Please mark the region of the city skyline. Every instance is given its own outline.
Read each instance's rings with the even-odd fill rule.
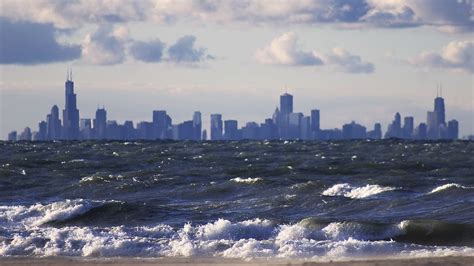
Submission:
[[[65,97],[62,124],[59,115],[59,109],[57,105],[53,105],[50,113],[46,115],[46,119],[39,122],[37,131],[32,131],[28,125],[19,135],[16,130],[9,132],[7,139],[11,141],[21,140],[34,141],[61,140],[151,140],[163,139],[184,140],[193,140],[197,141],[206,140],[209,132],[209,140],[230,140],[253,139],[269,140],[273,139],[292,140],[328,140],[351,139],[373,139],[392,138],[422,140],[459,139],[459,122],[455,119],[447,121],[445,103],[442,97],[442,86],[438,85],[433,111],[427,111],[426,122],[421,122],[415,128],[415,121],[413,116],[405,116],[402,125],[400,112],[396,113],[393,121],[388,126],[384,135],[381,123],[375,122],[372,130],[368,130],[364,125],[358,124],[355,120],[345,124],[340,128],[325,129],[321,128],[319,109],[312,109],[309,116],[305,116],[303,112],[294,112],[293,105],[293,95],[289,94],[287,86],[280,98],[279,104],[270,118],[266,118],[262,124],[252,121],[247,122],[239,128],[237,120],[223,118],[221,113],[210,114],[210,124],[209,129],[203,129],[201,111],[194,111],[192,119],[179,123],[173,123],[172,117],[164,110],[152,110],[152,121],[141,121],[137,123],[131,120],[127,120],[121,125],[115,120],[108,120],[105,107],[97,108],[94,118],[81,118],[77,104],[77,98],[72,77],[72,70],[68,69],[65,84]]]
[[[0,102],[0,133],[3,139],[10,129],[35,124],[51,106],[63,101],[62,85],[64,69],[71,65],[77,74],[81,99],[77,104],[85,117],[93,117],[97,105],[105,105],[111,115],[121,123],[128,119],[136,121],[149,120],[149,111],[159,107],[173,114],[174,120],[185,121],[197,108],[207,115],[217,110],[225,117],[231,116],[240,123],[260,120],[269,114],[266,107],[275,104],[287,83],[290,93],[295,95],[295,112],[308,111],[315,105],[326,111],[320,123],[332,128],[352,120],[368,125],[377,121],[385,125],[392,122],[394,113],[398,111],[425,120],[425,106],[431,106],[437,84],[443,82],[443,96],[449,100],[448,116],[458,118],[461,136],[474,134],[474,82],[473,1],[417,0],[297,0],[293,1],[259,0],[226,1],[218,0],[195,1],[141,0],[136,1],[120,0],[107,1],[5,0],[0,2]],[[209,128],[209,119],[203,119],[203,126]],[[58,111],[61,118],[64,106]]]

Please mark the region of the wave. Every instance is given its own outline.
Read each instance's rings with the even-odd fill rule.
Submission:
[[[418,245],[415,240],[428,234],[426,230],[432,228],[432,235],[450,228],[452,233],[460,225],[452,225],[434,221],[407,221],[391,224],[383,224],[356,222],[325,222],[311,217],[294,224],[278,224],[271,220],[258,218],[236,222],[220,219],[208,223],[195,225],[188,223],[176,228],[163,224],[133,227],[119,226],[102,227],[94,226],[70,226],[56,227],[50,226],[30,227],[20,231],[12,228],[3,232],[0,241],[0,256],[58,256],[113,257],[117,256],[150,257],[176,256],[187,257],[213,256],[235,258],[289,258],[325,260],[373,256],[419,256],[464,255],[473,254],[474,249],[470,247],[441,247],[435,243],[431,246]],[[466,226],[461,233],[465,233],[473,228]],[[74,205],[82,205],[81,200]]]
[[[348,198],[357,199],[367,198],[383,192],[392,191],[396,189],[395,187],[384,187],[377,185],[368,185],[360,187],[354,187],[347,183],[343,183],[341,184],[336,184],[322,192],[322,195],[327,196],[343,196]]]
[[[251,178],[252,177],[246,178],[236,177],[238,178],[234,178],[230,179],[230,181],[238,183],[253,184],[258,182],[263,181],[263,179],[259,177]]]
[[[454,183],[451,183],[447,184],[441,185],[435,188],[427,194],[432,194],[441,192],[452,189],[469,189],[473,187],[468,187],[460,185],[461,184]]]
[[[47,204],[39,203],[29,206],[18,205],[8,206],[0,206],[0,224],[4,226],[13,225],[17,227],[21,225],[26,228],[37,227],[50,223],[69,221],[70,220],[81,216],[97,208],[111,204],[121,204],[117,201],[90,201],[82,199],[76,199],[72,200],[68,199],[67,200],[49,203]]]

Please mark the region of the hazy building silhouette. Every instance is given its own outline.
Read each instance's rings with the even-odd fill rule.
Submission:
[[[402,138],[401,122],[401,118],[400,113],[397,112],[395,115],[394,119],[390,125],[389,125],[386,133],[385,138]]]
[[[107,135],[107,113],[105,109],[106,108],[101,108],[97,109],[95,114],[95,118],[93,122],[94,125],[93,125],[95,137],[97,139],[105,139]]]
[[[211,114],[210,119],[210,128],[211,140],[221,140],[223,136],[223,126],[222,115],[220,114]]]
[[[201,140],[206,141],[208,138],[207,134],[207,130],[203,130],[202,132],[202,136]]]
[[[260,139],[259,136],[259,126],[257,123],[253,122],[250,122],[246,123],[245,127],[242,128],[242,138],[251,140],[254,139]]]
[[[70,70],[68,73],[67,79],[65,83],[65,108],[63,111],[63,138],[71,140],[78,139],[79,135],[79,110],[77,109],[76,96],[74,92],[74,83],[72,80],[72,73]]]
[[[21,134],[20,133],[19,140],[30,141],[32,140],[32,136],[31,129],[29,127],[25,127],[25,128]]]
[[[195,111],[193,115],[193,140],[199,141],[201,139],[202,123],[201,112],[197,111]]]
[[[381,125],[380,123],[375,123],[374,125],[374,129],[368,132],[367,133],[367,137],[371,139],[380,139],[382,138],[382,134]]]
[[[154,139],[153,128],[153,123],[151,122],[142,121],[137,124],[137,135],[138,139],[147,140],[149,140]]]
[[[59,118],[59,108],[55,105],[54,104],[49,115],[47,115],[47,128],[46,139],[49,140],[56,140],[60,139],[62,134],[61,133],[62,128],[61,125],[61,121]]]
[[[411,139],[413,138],[414,124],[414,118],[410,116],[404,118],[404,124],[402,130],[402,138],[407,139]]]
[[[342,135],[344,139],[363,139],[367,138],[367,134],[366,129],[365,127],[352,121],[350,124],[344,124],[343,126]]]
[[[291,113],[288,115],[289,131],[288,138],[291,139],[297,139],[301,138],[301,125],[302,119],[304,115],[301,113]]]
[[[194,131],[194,121],[192,120],[188,121],[186,121],[182,123],[180,123],[177,127],[178,134],[178,138],[176,139],[183,140],[193,140],[195,132]]]
[[[273,120],[269,118],[264,120],[266,121],[260,125],[260,135],[262,139],[267,139],[269,140],[278,138],[278,129],[276,125]]]
[[[303,116],[301,120],[300,130],[301,129],[300,135],[301,139],[306,140],[312,139],[311,138],[312,134],[311,123],[311,117],[307,116]]]
[[[320,130],[320,110],[316,109],[312,109],[314,110],[311,110],[311,131],[313,138],[316,138],[317,134]]]
[[[47,122],[43,121],[42,121],[38,123],[38,128],[37,137],[36,135],[35,140],[42,141],[46,140],[47,130]]]
[[[416,139],[421,140],[423,140],[427,139],[428,136],[427,135],[428,128],[426,124],[424,123],[420,123],[415,132],[415,135]]]
[[[438,139],[439,137],[439,129],[437,113],[433,111],[428,111],[427,114],[427,124],[426,122],[427,128],[427,138],[432,139]]]
[[[285,93],[284,94],[280,96],[280,111],[282,115],[287,115],[293,112],[293,97],[291,94]]]
[[[8,141],[16,141],[17,139],[17,131],[10,131],[12,132],[8,133]]]
[[[91,119],[87,118],[83,119],[80,119],[80,122],[79,127],[80,131],[81,139],[85,140],[89,140],[93,138],[93,134],[92,123]]]
[[[239,138],[238,121],[236,120],[225,120],[224,123],[224,134],[223,139],[230,140],[238,140]]]
[[[453,119],[448,122],[447,133],[447,137],[450,139],[458,139],[459,137],[459,124],[457,120]]]
[[[166,114],[168,113],[164,110],[160,110],[156,111],[153,111],[153,138],[156,139],[164,139],[171,138],[170,130],[172,123],[171,118]]]

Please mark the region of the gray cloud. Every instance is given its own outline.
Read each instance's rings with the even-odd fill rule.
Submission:
[[[450,69],[463,71],[467,72],[474,73],[474,41],[453,41],[448,44],[439,52],[430,51],[426,51],[421,53],[417,56],[409,60],[408,60],[410,64],[421,67],[440,68]]]
[[[73,60],[80,57],[81,50],[79,45],[69,45],[59,43],[56,39],[57,29],[51,24],[46,24],[27,22],[13,22],[7,19],[0,17],[0,64],[22,64],[26,65],[35,64],[50,63]]]
[[[402,27],[415,27],[425,25],[452,31],[474,31],[473,10],[473,0],[392,0],[388,1],[374,0],[297,0],[289,1],[255,0],[186,0],[178,1],[156,0],[131,1],[125,0],[103,1],[78,0],[74,1],[36,0],[2,0],[0,4],[0,10],[7,16],[19,19],[26,19],[36,22],[52,22],[56,27],[67,28],[75,27],[88,23],[150,21],[158,23],[173,23],[179,21],[189,21],[221,23],[236,23],[289,25],[300,24],[315,24],[326,23],[339,25],[350,28],[379,27],[389,28]]]
[[[187,35],[178,39],[176,43],[171,46],[168,50],[168,60],[172,62],[179,63],[194,63],[204,61],[210,59],[214,59],[214,57],[206,54],[206,48],[195,48],[194,45],[197,37],[191,35]]]
[[[96,32],[87,35],[84,40],[82,46],[82,55],[89,63],[100,65],[107,65],[118,64],[124,62],[126,55],[125,51],[127,42],[129,41],[128,30],[122,26],[113,26],[109,24],[106,24],[99,27]]]
[[[158,39],[147,42],[141,41],[135,41],[130,48],[130,52],[133,57],[137,60],[145,62],[158,62],[162,61],[163,51],[165,47],[165,43],[164,43]]]

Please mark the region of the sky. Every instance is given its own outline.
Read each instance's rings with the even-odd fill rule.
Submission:
[[[224,119],[238,119],[240,126],[249,121],[261,121],[271,116],[284,90],[294,95],[294,110],[309,115],[311,109],[321,109],[321,127],[325,129],[339,128],[345,123],[355,121],[372,129],[375,122],[381,122],[384,132],[397,111],[403,116],[414,116],[416,125],[426,121],[426,112],[432,109],[438,86],[442,86],[442,95],[445,99],[447,119],[457,119],[460,124],[460,136],[474,134],[474,4],[472,0],[300,0],[285,1],[269,0],[172,0],[1,0],[0,5],[0,139],[4,139],[11,130],[21,131],[27,126],[35,130],[54,104],[64,109],[64,85],[67,69],[72,68],[81,118],[93,118],[97,107],[105,106],[109,120],[151,121],[153,110],[167,110],[175,124],[191,119],[194,111],[202,111],[204,128],[208,127],[210,113],[221,113]]]

